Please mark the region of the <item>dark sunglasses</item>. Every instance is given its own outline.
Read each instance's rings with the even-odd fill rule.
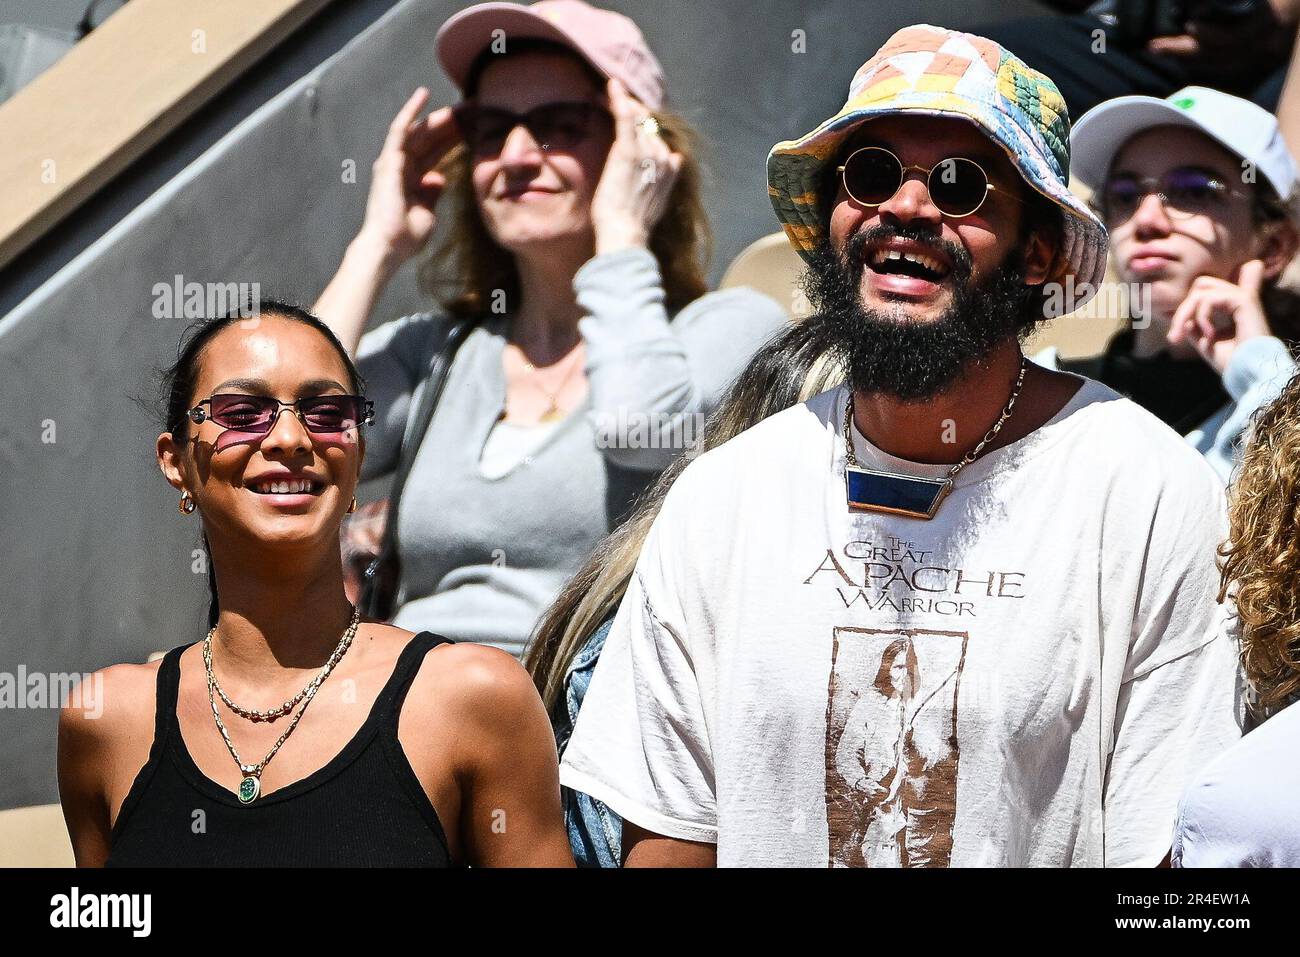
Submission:
[[[1147,195],[1156,194],[1167,214],[1172,218],[1185,219],[1200,214],[1212,214],[1222,209],[1229,195],[1244,198],[1247,194],[1231,189],[1223,179],[1208,171],[1193,167],[1181,167],[1170,170],[1157,179],[1140,177],[1125,173],[1118,174],[1107,180],[1100,194],[1100,210],[1104,219],[1111,224],[1126,222],[1135,214]]]
[[[223,428],[251,434],[267,434],[272,430],[282,408],[290,407],[310,433],[339,433],[366,423],[371,424],[374,419],[373,402],[356,395],[326,395],[301,398],[292,403],[265,396],[240,394],[218,394],[200,402],[187,413],[196,425],[209,419]]]
[[[612,130],[612,117],[605,109],[591,102],[574,101],[543,104],[522,114],[499,108],[464,102],[453,107],[454,118],[471,151],[477,156],[496,156],[501,152],[510,133],[518,126],[523,125],[543,150],[570,150],[583,143],[598,129]]]
[[[990,192],[996,191],[1020,203],[1018,197],[991,184],[985,170],[974,160],[961,157],[948,158],[929,168],[904,165],[894,153],[882,147],[864,147],[853,152],[838,169],[846,191],[853,200],[865,207],[878,207],[893,198],[902,186],[907,172],[914,170],[926,175],[927,188],[931,201],[946,217],[959,218],[971,215],[981,207]]]

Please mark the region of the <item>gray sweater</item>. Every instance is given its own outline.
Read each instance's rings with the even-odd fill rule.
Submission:
[[[707,413],[757,348],[787,320],[781,306],[751,289],[712,292],[684,308],[669,322],[657,260],[646,250],[629,249],[592,258],[575,276],[574,287],[585,315],[578,325],[585,342],[589,395],[533,453],[499,479],[485,479],[479,468],[481,451],[506,398],[502,360],[508,317],[487,316],[461,346],[403,494],[397,518],[402,574],[394,623],[410,630],[430,630],[455,639],[487,643],[520,654],[538,618],[598,542],[626,515],[635,498],[698,431],[699,413]],[[378,418],[368,434],[364,478],[390,473],[396,466],[399,448],[447,316],[424,313],[403,318],[377,328],[362,339],[357,358]]]

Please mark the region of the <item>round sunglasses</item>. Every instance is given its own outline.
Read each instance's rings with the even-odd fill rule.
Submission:
[[[214,395],[200,402],[187,413],[191,421],[197,424],[210,420],[222,428],[249,434],[269,434],[284,407],[290,407],[308,431],[314,433],[338,433],[374,421],[374,403],[357,395],[326,395],[301,398],[293,402],[284,402],[272,397],[231,393]]]
[[[612,129],[612,118],[608,111],[594,103],[586,101],[567,101],[543,104],[521,114],[497,107],[483,106],[473,102],[463,102],[453,107],[455,121],[472,153],[479,157],[492,157],[500,154],[510,133],[518,126],[524,126],[543,151],[571,150],[583,143],[599,129],[607,132]]]
[[[975,161],[964,157],[950,157],[929,168],[904,164],[892,151],[881,147],[863,147],[852,153],[837,170],[850,197],[860,205],[872,208],[878,207],[893,198],[901,188],[908,172],[917,171],[925,175],[927,188],[932,204],[949,218],[965,218],[979,210],[991,192],[998,192],[1018,202],[1022,201],[1010,192],[992,185],[985,170]]]

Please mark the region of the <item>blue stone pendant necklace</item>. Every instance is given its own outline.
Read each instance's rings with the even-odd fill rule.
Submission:
[[[231,755],[240,769],[243,776],[236,794],[242,804],[250,804],[260,796],[260,775],[296,727],[317,691],[349,648],[356,634],[360,619],[360,606],[354,606],[350,623],[332,654],[320,671],[306,687],[293,699],[274,709],[259,711],[241,708],[232,701],[218,685],[212,663],[212,639],[217,628],[212,629],[204,640],[203,651],[210,703],[215,722]],[[218,710],[217,696],[235,713],[251,721],[272,721],[288,713],[301,701],[301,706],[284,732],[277,740],[265,758],[256,765],[247,765],[242,762]]]
[[[974,448],[948,471],[943,479],[932,479],[861,467],[856,460],[853,439],[853,393],[850,387],[844,422],[844,437],[846,445],[846,463],[845,472],[847,503],[850,510],[884,513],[928,520],[932,518],[940,505],[952,490],[955,476],[977,458],[988,444],[999,432],[1011,415],[1023,384],[1028,363],[1022,355],[1019,373],[1009,399],[998,419]]]

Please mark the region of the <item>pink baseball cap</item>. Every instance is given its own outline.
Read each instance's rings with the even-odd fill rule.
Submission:
[[[619,13],[594,7],[582,0],[540,0],[530,6],[509,2],[490,2],[474,5],[450,17],[440,28],[435,41],[440,64],[461,91],[478,56],[496,41],[504,41],[507,54],[511,39],[535,38],[552,41],[572,49],[602,75],[620,80],[631,94],[652,110],[661,107],[665,98],[663,70],[634,21]]]

